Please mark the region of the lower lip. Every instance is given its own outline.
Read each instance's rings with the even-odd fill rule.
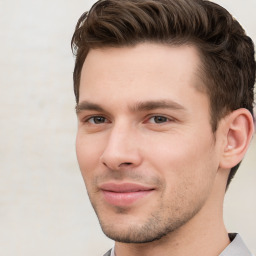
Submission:
[[[135,202],[136,201],[143,198],[152,193],[153,190],[146,190],[144,191],[130,192],[124,193],[107,191],[103,191],[103,194],[105,199],[109,204],[117,206],[128,206]]]

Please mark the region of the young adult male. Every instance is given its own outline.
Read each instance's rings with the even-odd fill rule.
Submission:
[[[72,41],[72,45],[76,58],[74,73],[74,88],[77,104],[78,127],[76,148],[78,160],[92,205],[97,215],[103,231],[106,235],[115,241],[115,247],[104,255],[128,256],[161,255],[231,256],[236,255],[247,256],[252,255],[247,248],[238,234],[228,234],[223,221],[223,199],[227,188],[246,152],[253,134],[253,90],[255,79],[255,64],[253,43],[236,20],[223,8],[209,1],[197,0],[101,0],[95,4],[89,12],[82,15],[78,22]]]

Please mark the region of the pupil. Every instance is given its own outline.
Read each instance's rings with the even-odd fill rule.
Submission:
[[[167,118],[165,117],[158,116],[156,117],[155,118],[155,122],[158,123],[166,122]]]
[[[98,124],[99,123],[104,123],[105,119],[104,117],[95,117],[94,120],[94,122]]]

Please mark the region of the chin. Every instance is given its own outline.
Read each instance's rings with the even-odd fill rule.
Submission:
[[[180,218],[175,220],[168,218],[164,219],[160,219],[159,216],[155,216],[151,215],[147,220],[143,219],[145,221],[139,220],[135,221],[127,216],[123,216],[122,220],[117,218],[111,221],[109,220],[107,221],[99,218],[100,223],[102,230],[106,236],[115,241],[123,243],[147,243],[159,240],[165,237],[178,229],[190,220],[194,216],[184,216],[184,218]]]

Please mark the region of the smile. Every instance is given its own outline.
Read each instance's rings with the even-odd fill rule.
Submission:
[[[152,193],[155,189],[153,188],[140,185],[131,183],[116,184],[114,183],[107,183],[100,186],[100,188],[103,194],[104,200],[108,203],[115,206],[128,206]]]

